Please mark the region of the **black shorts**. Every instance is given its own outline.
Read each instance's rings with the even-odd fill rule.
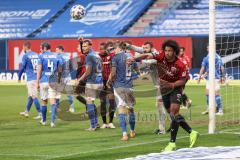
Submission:
[[[85,82],[81,82],[76,86],[75,90],[75,94],[80,95],[81,94],[85,94],[85,89],[86,83]]]
[[[181,105],[182,101],[182,94],[183,88],[181,87],[179,87],[174,89],[169,93],[167,94],[162,96],[163,104],[164,102],[164,107],[167,109],[169,109],[172,103],[178,104]]]
[[[100,99],[105,99],[108,94],[114,94],[113,87],[109,88],[108,88],[106,84],[107,84],[107,81],[105,80],[103,80],[103,88],[100,92]]]

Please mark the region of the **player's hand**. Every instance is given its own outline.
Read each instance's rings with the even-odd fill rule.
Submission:
[[[78,40],[79,42],[83,42],[84,40],[84,38],[83,37],[79,37]]]
[[[174,83],[173,83],[160,79],[160,84],[161,90],[164,89],[162,90],[169,89],[174,89]]]
[[[225,81],[225,77],[223,77],[220,79],[220,83],[223,84],[224,84],[226,80]]]
[[[109,79],[106,84],[106,85],[109,89],[110,87],[111,89],[112,83]]]
[[[37,82],[36,85],[37,90],[41,89],[40,88],[39,82]]]

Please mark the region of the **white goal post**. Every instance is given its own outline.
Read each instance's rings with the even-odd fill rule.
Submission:
[[[215,32],[216,26],[216,5],[217,3],[224,4],[235,4],[240,5],[240,0],[209,0],[209,82],[210,86],[209,91],[209,124],[208,133],[211,134],[215,133],[216,124],[215,113],[215,62],[216,44],[216,30]]]

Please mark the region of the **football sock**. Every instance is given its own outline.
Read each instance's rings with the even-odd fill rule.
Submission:
[[[42,106],[42,118],[43,122],[46,122],[46,116],[47,110],[47,106]]]
[[[220,95],[216,95],[215,98],[218,110],[219,111],[221,112],[222,110],[222,104]]]
[[[91,127],[91,128],[95,128],[96,127],[95,124],[96,126],[95,119],[95,108],[94,104],[87,104],[87,111],[89,116]]]
[[[31,108],[33,101],[32,97],[30,95],[27,100],[26,111],[29,112]]]
[[[115,111],[116,107],[116,104],[114,99],[110,99],[109,102],[110,106],[108,107],[110,107],[109,112],[109,123],[112,123],[113,121]]]
[[[57,109],[57,105],[56,104],[52,104],[51,107],[51,122],[54,123],[55,121],[56,113]]]
[[[126,134],[126,118],[125,120],[126,116],[126,115],[121,113],[121,115],[120,113],[118,117],[119,117],[120,128],[121,127],[123,135],[124,134]]]
[[[191,128],[187,123],[182,115],[177,115],[175,118],[175,119],[180,126],[186,131],[190,134],[192,130]]]
[[[135,129],[135,116],[134,112],[130,112],[129,115],[129,122],[131,131],[134,131]]]
[[[37,97],[36,96],[33,100],[33,101],[38,112],[39,114],[41,111],[41,107],[39,101]]]

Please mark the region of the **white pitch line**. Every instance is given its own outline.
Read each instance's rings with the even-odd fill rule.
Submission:
[[[141,145],[151,144],[161,142],[169,141],[169,138],[165,139],[163,139],[155,141],[150,142],[146,142],[133,144],[121,146],[107,148],[103,149],[90,151],[84,152],[73,153],[71,154],[59,156],[53,157],[49,157],[48,159],[60,158],[64,158],[76,155],[85,154],[104,151],[111,150],[113,150],[118,149],[131,147]],[[182,137],[176,138],[178,139],[182,139],[190,137],[188,136],[184,136]],[[201,134],[201,136],[206,135],[208,134]]]
[[[49,157],[48,159],[60,158],[64,158],[76,155],[85,154],[99,152],[103,151],[112,150],[118,149],[131,147],[134,146],[143,145],[152,144],[156,143],[161,142],[169,141],[169,137],[168,139],[163,139],[150,142],[146,142],[133,144],[129,145],[120,146],[107,148],[99,150],[96,150],[85,152],[71,153],[71,154],[53,157]],[[181,139],[187,138],[190,136],[184,136],[177,138],[178,140]],[[203,134],[200,134],[200,136],[210,135],[207,133]],[[215,134],[222,134],[219,132],[217,133]],[[230,131],[229,133],[231,133]]]
[[[32,154],[34,155],[28,154],[18,154],[4,153],[0,153],[0,157],[3,156],[16,156],[20,157],[18,156],[25,157],[43,157],[48,158],[51,156],[49,155],[42,155]]]
[[[50,160],[51,159],[60,158],[64,158],[76,155],[92,153],[97,152],[105,151],[109,150],[113,150],[118,149],[131,147],[141,145],[153,144],[155,143],[168,141],[170,139],[168,138],[166,139],[162,139],[150,142],[146,142],[133,144],[121,146],[113,147],[97,150],[90,151],[84,152],[73,153],[65,155],[56,156],[52,155],[41,155],[33,154],[35,155],[27,154],[18,154],[4,153],[0,153],[0,157],[3,156],[14,156],[31,157],[39,157]],[[218,132],[217,134],[227,133],[231,134],[235,134],[235,132],[229,132],[237,129],[231,129],[233,130],[229,130]],[[184,136],[177,138],[178,140],[181,139],[187,138],[190,136]],[[200,136],[210,135],[207,133],[205,134],[200,134]],[[238,134],[240,134],[239,132]]]

